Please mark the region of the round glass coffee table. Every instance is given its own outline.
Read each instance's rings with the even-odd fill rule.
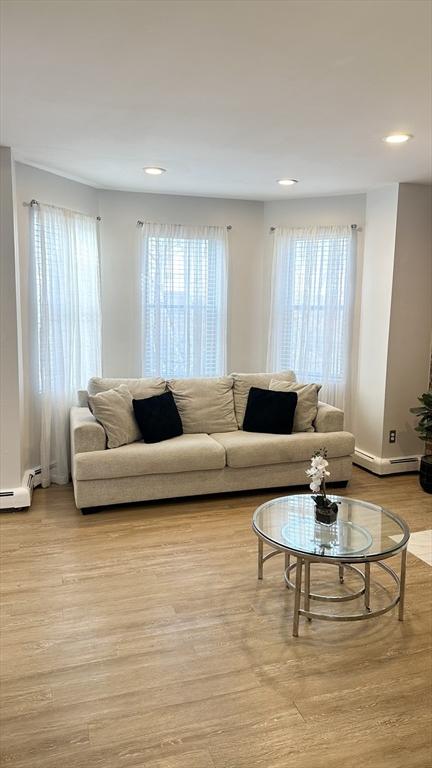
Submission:
[[[258,579],[263,579],[263,562],[278,554],[285,553],[285,567],[284,576],[287,586],[295,591],[293,629],[293,636],[298,637],[299,617],[304,615],[308,620],[317,619],[332,621],[356,621],[380,616],[399,604],[399,620],[403,621],[406,564],[406,550],[410,534],[408,527],[401,518],[379,506],[359,500],[336,496],[328,497],[338,504],[338,518],[331,526],[315,522],[313,499],[309,494],[302,494],[273,499],[260,506],[255,512],[253,518],[253,529],[258,538]],[[355,572],[361,581],[360,589],[354,593],[332,596],[316,594],[311,591],[311,563],[326,563],[338,565],[339,582],[343,584],[345,569]],[[370,604],[370,575],[371,563],[375,563],[382,570],[391,576],[396,586],[391,600],[383,607],[372,610]],[[362,597],[365,608],[355,613],[332,614],[311,611],[311,601],[347,602]],[[384,561],[401,552],[400,574]],[[264,555],[264,542],[271,547],[271,551]],[[290,579],[291,571],[295,571],[295,582]],[[291,563],[291,556],[296,557],[296,562]]]

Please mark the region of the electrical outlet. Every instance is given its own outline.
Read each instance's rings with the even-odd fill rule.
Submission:
[[[389,443],[396,443],[396,429],[395,431],[394,429],[389,431]]]

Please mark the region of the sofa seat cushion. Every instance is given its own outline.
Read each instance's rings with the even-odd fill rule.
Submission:
[[[246,432],[241,430],[236,432],[214,434],[211,436],[225,448],[227,466],[234,468],[240,468],[278,464],[289,462],[309,461],[315,451],[326,447],[328,459],[349,455],[354,452],[354,436],[347,432],[327,433],[324,440],[323,435],[315,433],[297,433],[286,435]]]
[[[234,409],[233,386],[233,379],[228,376],[219,377],[174,379],[169,380],[167,384],[174,397],[181,418],[184,434],[199,433],[206,433],[236,431],[238,428]]]
[[[206,434],[195,435],[182,435],[159,443],[151,444],[140,442],[127,445],[111,450],[87,452],[75,455],[75,480],[99,480],[115,478],[157,474],[164,474],[202,470],[223,469],[226,463],[224,446]]]

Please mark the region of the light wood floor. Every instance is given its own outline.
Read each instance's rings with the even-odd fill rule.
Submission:
[[[300,638],[291,637],[293,595],[283,586],[281,557],[267,562],[264,582],[256,582],[256,539],[251,530],[251,514],[258,504],[281,493],[268,492],[134,506],[83,518],[75,508],[70,487],[36,490],[31,512],[1,515],[2,575],[2,765],[8,768],[318,768],[426,768],[431,765],[431,605],[432,567],[409,554],[405,622],[399,623],[394,611],[372,621],[343,624],[301,621]],[[432,528],[432,498],[419,489],[416,475],[379,479],[356,468],[352,483],[344,493],[382,504],[402,515],[414,531]]]

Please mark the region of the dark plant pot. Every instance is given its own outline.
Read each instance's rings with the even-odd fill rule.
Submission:
[[[327,525],[331,525],[336,521],[338,510],[336,504],[329,506],[321,506],[315,505],[315,518],[317,522]]]
[[[432,494],[432,455],[426,455],[421,458],[420,469],[419,481],[421,486],[426,493]]]

